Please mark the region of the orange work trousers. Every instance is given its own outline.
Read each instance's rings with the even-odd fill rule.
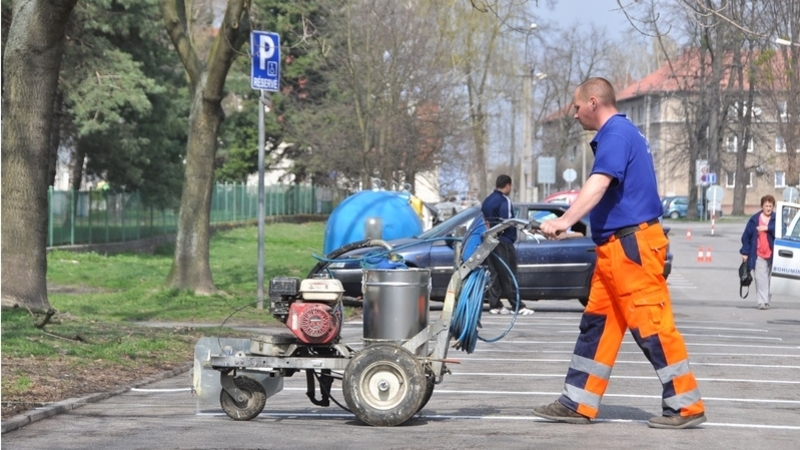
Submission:
[[[636,232],[619,238],[613,236],[605,243],[597,247],[597,261],[592,280],[589,301],[581,320],[580,331],[566,378],[564,391],[558,402],[590,419],[596,417],[626,330],[630,329],[632,336],[654,368],[663,386],[662,407],[664,416],[684,416],[702,413],[704,409],[696,380],[690,369],[684,339],[675,327],[669,292],[663,274],[668,241],[660,224],[650,225],[643,223]]]

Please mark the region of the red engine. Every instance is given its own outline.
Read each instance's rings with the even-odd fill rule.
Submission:
[[[341,312],[335,304],[312,302],[293,302],[289,308],[289,313],[286,322],[287,327],[304,343],[313,344],[327,344],[333,341],[339,335],[341,328]]]

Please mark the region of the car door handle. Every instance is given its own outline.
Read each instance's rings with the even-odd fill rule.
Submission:
[[[594,253],[596,252],[596,247],[592,247],[587,250],[587,252]]]
[[[792,258],[793,256],[793,252],[788,250],[779,250],[778,255],[782,257]]]

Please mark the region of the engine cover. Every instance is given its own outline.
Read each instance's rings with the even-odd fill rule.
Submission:
[[[339,335],[341,328],[341,315],[336,309],[336,307],[326,303],[308,302],[293,302],[289,309],[289,316],[286,324],[295,336],[305,343],[312,344],[327,344],[331,342]]]

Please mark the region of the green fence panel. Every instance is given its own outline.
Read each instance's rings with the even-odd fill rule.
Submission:
[[[105,190],[59,191],[49,187],[48,192],[48,218],[47,244],[52,247],[65,245],[118,242],[177,233],[178,221],[178,210],[159,207],[145,201],[139,192],[111,193]],[[265,216],[300,214],[330,214],[344,194],[336,189],[305,184],[293,184],[278,183],[265,186]],[[228,223],[238,223],[255,220],[258,216],[258,187],[239,182],[214,184],[209,219],[211,224]]]

